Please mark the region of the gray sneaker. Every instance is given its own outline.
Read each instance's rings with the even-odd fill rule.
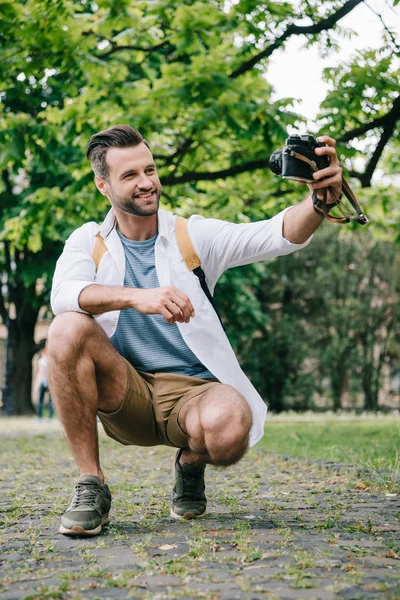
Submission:
[[[101,485],[98,477],[91,475],[81,476],[75,488],[73,498],[71,503],[67,510],[62,517],[59,532],[68,535],[91,536],[96,535],[100,533],[104,524],[108,523],[111,504],[111,494],[107,484]]]
[[[183,450],[178,451],[175,460],[175,485],[173,489],[173,499],[170,513],[173,518],[178,519],[192,519],[202,517],[206,512],[206,506],[207,502],[205,494],[205,484],[204,479],[205,465],[198,467],[187,463],[180,465],[179,460]]]

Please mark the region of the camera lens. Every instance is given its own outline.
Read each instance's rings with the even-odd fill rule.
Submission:
[[[270,170],[271,168],[272,172],[278,175],[281,175],[282,171],[282,151],[280,150],[276,150],[271,154],[269,162]]]

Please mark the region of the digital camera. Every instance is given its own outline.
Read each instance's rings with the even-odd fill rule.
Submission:
[[[327,155],[319,156],[314,152],[315,148],[324,146],[327,144],[317,142],[313,136],[308,134],[290,136],[286,141],[284,148],[274,151],[270,157],[269,166],[274,173],[288,179],[309,182],[315,182],[312,175],[313,173],[311,166],[305,162],[295,157],[293,154],[295,152],[307,158],[314,163],[318,170],[326,168],[330,164]]]

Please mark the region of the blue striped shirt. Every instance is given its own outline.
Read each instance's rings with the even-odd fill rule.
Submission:
[[[160,372],[166,372],[192,376],[204,379],[215,378],[198,359],[185,343],[176,324],[166,323],[162,315],[149,315],[141,313],[134,309],[121,310],[116,331],[110,339],[116,350],[130,362],[135,369],[151,373]],[[127,239],[118,231],[119,236],[124,247],[126,268],[125,273],[124,286],[147,289],[160,287],[156,271],[154,249],[158,233],[151,239],[140,242]]]

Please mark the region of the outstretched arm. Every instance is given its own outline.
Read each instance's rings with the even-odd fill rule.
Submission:
[[[283,227],[283,237],[295,244],[302,244],[309,238],[320,225],[324,219],[314,211],[311,194],[303,201],[286,212],[284,216]],[[311,191],[331,187],[336,195],[339,196],[342,188],[342,170],[339,164],[335,147],[335,140],[327,136],[319,136],[318,141],[328,144],[326,146],[316,148],[315,153],[319,155],[329,155],[330,163],[328,167],[314,173],[314,178],[317,182],[312,184],[307,184]],[[328,191],[327,203],[335,201]],[[325,177],[326,179],[318,183],[317,180]]]

